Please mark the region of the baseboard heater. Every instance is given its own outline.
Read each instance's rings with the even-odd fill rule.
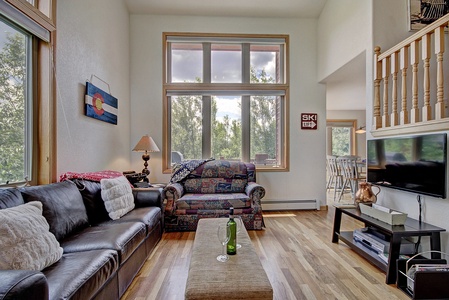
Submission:
[[[262,200],[262,210],[264,211],[277,210],[315,210],[319,209],[319,207],[316,200]]]

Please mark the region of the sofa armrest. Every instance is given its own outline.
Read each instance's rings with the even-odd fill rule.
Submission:
[[[153,206],[160,207],[162,210],[162,204],[163,200],[162,196],[163,190],[162,188],[133,188],[133,194],[136,208],[141,207],[149,207]]]
[[[44,274],[38,271],[24,270],[0,270],[0,300],[34,300],[32,299],[41,300],[49,299],[49,292],[47,280]]]

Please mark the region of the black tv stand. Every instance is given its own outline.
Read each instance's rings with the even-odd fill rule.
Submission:
[[[332,243],[336,243],[341,240],[357,253],[386,273],[386,284],[392,284],[396,283],[397,270],[396,267],[396,261],[399,257],[400,244],[403,237],[420,236],[430,236],[430,250],[441,251],[441,246],[440,233],[446,230],[408,217],[404,225],[393,225],[383,222],[361,213],[359,209],[340,207],[336,206],[333,229]],[[390,249],[389,251],[388,264],[381,260],[376,253],[361,245],[353,240],[353,232],[340,232],[340,227],[343,214],[347,215],[364,223],[366,227],[373,227],[390,238]],[[435,252],[431,254],[431,259],[437,259],[442,258],[440,254]]]

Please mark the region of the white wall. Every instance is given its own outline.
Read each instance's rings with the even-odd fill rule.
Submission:
[[[76,171],[81,172],[111,169],[121,171],[129,169],[131,150],[129,134],[130,130],[129,43],[129,15],[126,7],[122,0],[98,0],[94,1],[84,0],[59,0],[57,6],[57,49],[56,53],[57,110],[57,158],[58,164],[57,168],[58,176],[62,173],[68,171]],[[113,125],[84,116],[84,105],[85,83],[93,74],[110,84],[111,94],[118,99],[118,125]],[[108,90],[107,85],[98,80],[94,79],[93,83],[104,90]]]
[[[149,133],[161,149],[162,146],[162,32],[195,32],[265,34],[290,34],[290,172],[258,172],[258,182],[266,187],[267,193],[263,200],[317,200],[324,206],[326,201],[325,184],[325,102],[324,87],[317,83],[316,67],[317,63],[317,21],[312,19],[301,19],[237,18],[136,15],[131,15],[131,109],[132,121],[131,143],[136,143],[142,134]],[[161,153],[154,153],[150,161],[150,182],[168,182],[169,174],[162,174]],[[300,130],[299,115],[303,112],[318,113],[318,130]],[[142,162],[138,154],[131,156],[133,169],[141,169]]]
[[[370,26],[371,0],[328,0],[320,16],[318,23],[318,81],[322,81],[327,77],[364,51],[370,44]]]
[[[383,51],[387,50],[413,33],[408,31],[407,16],[407,1],[374,0],[373,3],[374,28],[373,33],[373,44],[381,47]],[[412,193],[404,192],[386,188],[383,188],[378,197],[378,202],[382,205],[407,213],[411,217],[417,219],[419,215],[419,210],[418,203],[416,199],[417,195]],[[443,228],[449,231],[449,224],[447,220],[449,213],[449,198],[445,199],[439,199],[428,196],[424,196],[423,203],[423,221]],[[372,92],[367,104],[367,114],[368,126],[372,125],[372,106],[373,96]],[[449,232],[441,233],[442,241],[442,249],[445,253],[449,251]],[[367,131],[367,139],[373,138]],[[428,242],[428,239],[424,238],[424,242]],[[447,178],[449,187],[449,175]],[[384,8],[389,6],[389,10]]]

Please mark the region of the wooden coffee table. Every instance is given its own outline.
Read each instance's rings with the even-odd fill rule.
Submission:
[[[224,263],[217,261],[216,257],[222,252],[222,246],[218,240],[217,233],[218,225],[227,222],[227,218],[213,218],[209,219],[202,219],[199,221],[195,237],[186,286],[185,299],[191,300],[198,299],[273,299],[273,290],[270,282],[254,249],[248,234],[244,227],[238,235],[238,243],[242,245],[242,248],[238,249],[236,255],[230,256],[228,261]]]

